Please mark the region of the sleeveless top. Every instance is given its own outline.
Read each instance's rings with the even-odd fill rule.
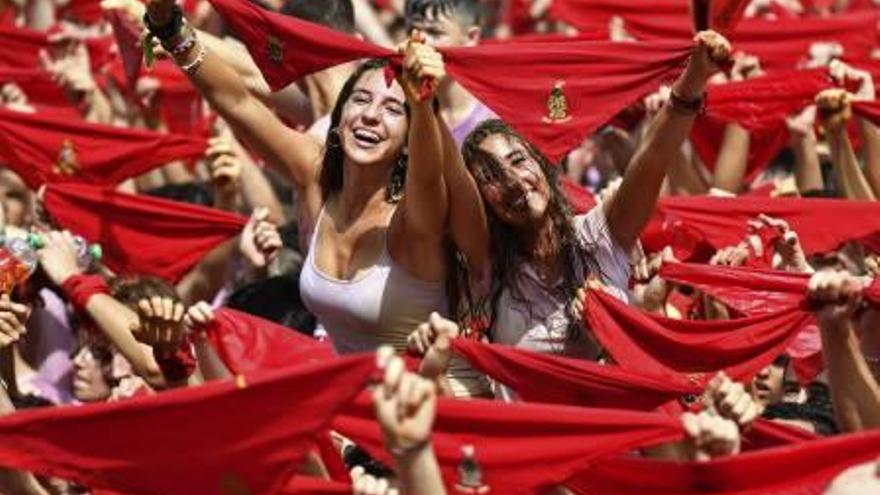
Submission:
[[[312,232],[307,256],[299,278],[301,297],[307,309],[315,315],[330,337],[338,354],[373,351],[381,345],[392,345],[396,351],[406,350],[406,337],[434,311],[443,315],[448,313],[448,302],[444,283],[423,281],[413,277],[393,261],[388,248],[388,233],[387,228],[380,258],[377,263],[351,280],[341,280],[321,272],[315,258],[317,239],[324,214],[323,207]]]

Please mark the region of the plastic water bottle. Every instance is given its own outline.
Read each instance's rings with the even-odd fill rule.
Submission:
[[[6,238],[3,246],[0,250],[0,292],[8,294],[17,286],[21,285],[32,275],[36,268],[38,263],[38,257],[34,249],[26,239],[19,237],[13,237],[11,238]]]
[[[100,244],[89,244],[82,236],[74,236],[73,240],[77,253],[77,265],[82,269],[87,270],[92,268],[102,259],[102,249]],[[43,237],[35,232],[28,235],[27,242],[35,251],[45,246],[45,241]]]

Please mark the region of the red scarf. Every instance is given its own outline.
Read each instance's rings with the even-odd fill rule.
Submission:
[[[583,471],[573,480],[565,485],[575,493],[582,495],[680,495],[701,494],[724,495],[821,495],[831,480],[847,468],[866,462],[875,461],[880,450],[880,432],[875,431],[834,437],[790,446],[752,452],[705,462],[676,463],[665,461],[622,457],[599,460]]]
[[[247,221],[243,217],[218,210],[179,202],[117,192],[83,184],[65,184],[46,187],[45,206],[56,223],[91,241],[100,243],[104,249],[103,262],[117,273],[128,274],[150,274],[174,282],[182,277],[212,249],[240,233]]]
[[[451,493],[482,493],[488,488],[493,494],[535,493],[544,488],[561,483],[591,460],[645,446],[658,444],[683,438],[679,420],[660,414],[608,409],[591,409],[552,405],[473,400],[440,399],[432,435],[432,443],[445,481]],[[390,463],[392,457],[386,452],[371,401],[363,395],[335,419],[333,428],[363,447],[383,462]],[[468,445],[473,449],[473,456],[465,455]],[[475,483],[467,484],[469,478]]]
[[[250,375],[242,379],[208,383],[200,387],[175,390],[149,397],[122,402],[73,407],[32,410],[4,417],[0,421],[0,465],[73,481],[92,487],[131,493],[160,493],[168,495],[215,494],[228,493],[222,486],[242,486],[252,493],[275,493],[290,479],[318,432],[325,428],[336,411],[360,392],[375,369],[375,357],[371,354],[345,357],[325,363],[313,363],[290,369]]]
[[[333,348],[327,343],[317,341],[293,330],[254,316],[224,307],[215,313],[215,319],[207,328],[208,337],[224,364],[234,373],[246,373],[281,368],[295,364],[331,360],[335,355]]]
[[[554,161],[561,159],[569,150],[635,100],[652,91],[664,80],[672,78],[681,68],[691,50],[688,43],[657,41],[647,44],[621,44],[604,42],[566,41],[492,45],[467,48],[441,48],[449,74]],[[308,74],[343,62],[370,57],[390,58],[399,65],[399,56],[391,51],[324,27],[264,10],[250,3],[231,0],[210,0],[245,44],[273,90],[278,90]]]
[[[290,483],[283,487],[278,495],[350,495],[352,492],[352,485],[348,484],[304,476],[294,476]]]
[[[70,103],[63,91],[52,79],[48,73],[40,69],[26,69],[7,67],[0,67],[0,85],[9,82],[18,84],[27,96],[30,105],[70,108]]]
[[[0,66],[8,66],[18,68],[36,68],[40,67],[39,54],[41,49],[47,49],[49,45],[46,32],[33,30],[14,26],[0,25]],[[88,50],[92,69],[96,71],[111,60],[114,55],[111,51],[113,39],[105,36],[104,38],[89,38],[84,41]]]
[[[859,116],[871,122],[875,125],[880,126],[880,102],[876,101],[857,101],[852,104],[854,113]]]
[[[585,306],[584,316],[597,338],[618,364],[628,370],[659,375],[674,373],[682,374],[698,383],[705,383],[716,371],[723,370],[736,380],[747,380],[780,355],[812,316],[796,306],[771,314],[724,321],[704,321],[676,320],[646,313],[631,307],[602,291],[589,290]]]
[[[737,49],[759,57],[765,70],[793,69],[806,60],[812,43],[833,41],[842,44],[847,57],[867,58],[877,42],[876,25],[876,15],[872,13],[857,12],[830,17],[789,19],[778,21],[758,19],[747,19],[739,23],[735,33],[730,35],[730,40]],[[692,35],[691,21],[687,15],[651,15],[625,17],[626,22],[625,29],[632,35],[640,39],[689,39]]]
[[[809,71],[785,71],[744,81],[711,86],[708,92],[708,111],[693,128],[691,138],[697,152],[710,169],[714,169],[722,139],[726,123],[737,123],[750,133],[749,154],[745,181],[750,182],[787,145],[788,135],[785,119],[813,103],[815,95],[831,85],[826,69],[817,69]]]
[[[0,109],[0,157],[34,189],[46,183],[81,182],[110,186],[139,175],[175,159],[197,157],[203,154],[207,144],[206,139],[181,135],[163,134],[137,129],[128,129],[79,121],[41,114],[28,114]]]
[[[597,201],[594,195],[584,187],[577,184],[568,177],[563,177],[560,181],[561,188],[572,210],[576,214],[583,214],[588,212],[597,205]]]
[[[674,197],[664,198],[659,202],[657,214],[648,230],[665,234],[644,240],[647,249],[654,251],[661,249],[669,242],[673,242],[675,247],[690,248],[676,238],[678,229],[686,229],[690,237],[697,236],[696,242],[704,242],[717,249],[738,244],[747,234],[747,220],[755,218],[762,213],[787,221],[793,230],[797,231],[804,250],[808,254],[832,251],[848,241],[860,240],[880,231],[880,227],[874,219],[880,215],[880,203],[832,199],[764,198],[751,196],[731,198],[701,197]]]

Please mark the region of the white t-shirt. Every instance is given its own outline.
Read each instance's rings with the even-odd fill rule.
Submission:
[[[534,351],[593,360],[597,359],[598,349],[589,332],[585,331],[580,339],[574,340],[567,338],[567,330],[570,320],[568,309],[572,295],[561,296],[547,288],[540,280],[530,263],[521,266],[520,291],[525,301],[514,299],[508,288],[504,290],[499,300],[495,324],[491,331],[492,341]],[[629,255],[614,240],[610,234],[603,208],[600,204],[584,215],[576,216],[573,220],[575,231],[586,249],[591,251],[601,271],[598,275],[616,297],[628,302],[628,284],[630,276]]]

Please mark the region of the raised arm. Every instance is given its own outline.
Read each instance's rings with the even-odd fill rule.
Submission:
[[[422,80],[429,78],[439,81],[444,75],[443,59],[436,50],[420,42],[410,41],[405,48],[404,72],[400,79],[410,110],[410,119],[407,148],[409,155],[404,197],[400,206],[407,234],[415,236],[416,240],[438,240],[444,238],[448,209],[448,197],[443,175],[444,160],[439,119],[433,110],[432,98],[421,99],[419,94]]]
[[[609,228],[616,241],[625,251],[632,247],[652,214],[669,167],[689,133],[698,109],[702,102],[702,96],[708,79],[717,69],[716,61],[723,61],[729,57],[730,47],[728,41],[716,33],[708,31],[699,33],[695,38],[694,51],[686,69],[673,86],[670,101],[658,114],[650,125],[645,137],[627,169],[623,183],[615,197],[604,206]]]
[[[322,146],[310,137],[286,127],[259,99],[250,92],[241,77],[220,57],[205,49],[203,44],[197,41],[182,53],[175,55],[175,60],[187,73],[190,79],[217,112],[228,122],[238,135],[244,139],[265,159],[287,174],[297,188],[303,190],[313,190],[317,185]],[[152,0],[148,6],[149,19],[156,30],[173,25],[181,14],[173,0]],[[173,53],[175,46],[186,46],[186,41],[196,36],[189,27],[185,26],[162,42]]]
[[[822,271],[812,276],[809,286],[809,297],[818,307],[817,314],[822,340],[822,346],[827,367],[833,407],[838,425],[842,431],[851,432],[880,427],[880,389],[869,368],[861,351],[858,337],[855,332],[853,316],[860,301],[863,284],[846,272]]]
[[[841,188],[846,198],[858,200],[876,200],[875,196],[862,172],[848,135],[847,124],[852,115],[851,104],[851,95],[844,90],[835,88],[822,91],[816,98],[817,107],[827,134],[831,150],[832,165],[839,178]]]

